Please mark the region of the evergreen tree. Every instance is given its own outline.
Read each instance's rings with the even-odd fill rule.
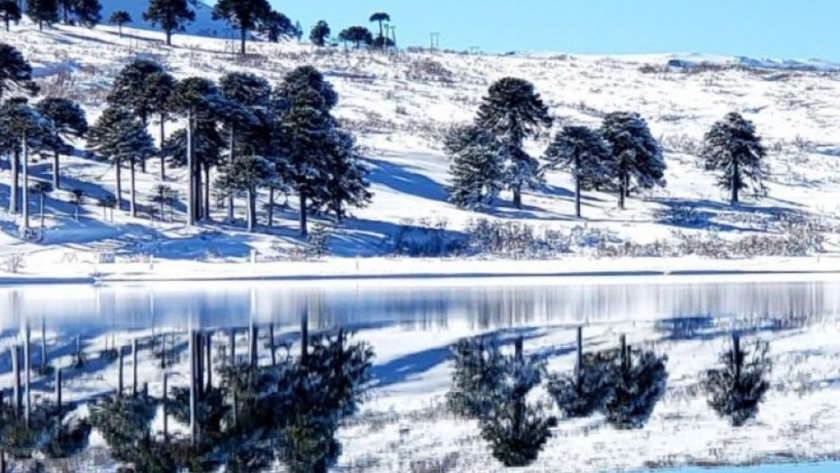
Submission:
[[[91,28],[99,24],[102,18],[101,15],[101,11],[102,7],[99,0],[75,0],[73,11],[79,23],[83,26]]]
[[[155,25],[159,24],[166,34],[166,45],[171,47],[171,36],[174,31],[183,31],[188,23],[195,21],[195,12],[190,9],[187,0],[150,0],[147,10],[143,14],[144,21],[148,21]]]
[[[167,121],[171,121],[171,114],[169,109],[171,96],[176,86],[177,82],[175,78],[167,72],[162,71],[148,74],[145,79],[145,90],[150,91],[149,101],[150,107],[158,117],[159,127],[159,143],[162,148],[166,138],[165,128]],[[161,181],[166,181],[166,175],[165,156],[161,153],[160,160],[160,177]]]
[[[328,170],[326,182],[321,189],[322,193],[312,197],[314,208],[319,209],[325,209],[328,214],[334,215],[337,220],[341,221],[347,214],[346,208],[350,206],[358,208],[363,208],[372,200],[372,195],[369,189],[370,184],[367,178],[369,171],[362,163],[357,150],[354,137],[348,132],[340,129],[333,129],[325,154],[325,166]]]
[[[0,18],[5,23],[6,31],[10,31],[10,23],[13,22],[18,23],[21,19],[21,10],[18,4],[15,0],[0,0]]]
[[[121,107],[129,111],[138,118],[144,126],[148,126],[149,120],[152,114],[164,111],[168,93],[171,93],[172,87],[161,74],[167,74],[158,62],[146,59],[137,59],[122,68],[114,81],[111,92],[107,97],[107,101],[110,106]],[[141,172],[146,173],[146,164],[144,160],[140,165]]]
[[[45,181],[37,181],[30,187],[30,192],[38,196],[39,198],[39,207],[40,227],[43,229],[45,225],[45,200],[46,196],[54,191],[53,185]]]
[[[316,92],[321,97],[322,101],[320,109],[326,113],[332,110],[338,104],[338,96],[331,84],[325,80],[323,74],[312,66],[299,66],[285,75],[281,83],[278,86],[275,92],[275,102],[274,107],[283,110],[290,108],[295,97],[300,94],[306,92],[310,89]]]
[[[212,169],[222,164],[222,152],[226,144],[216,125],[216,121],[206,120],[198,120],[194,122],[192,139],[193,151],[192,157],[196,171],[199,176],[203,173],[203,178],[196,180],[196,188],[195,192],[198,203],[209,212],[210,188],[209,174]],[[167,160],[171,167],[182,168],[187,168],[188,161],[187,150],[187,130],[181,129],[171,134],[164,142],[164,146],[161,150],[161,155]]]
[[[292,24],[291,20],[283,13],[271,10],[268,14],[259,24],[259,31],[271,42],[278,42],[282,38],[295,36],[297,32],[296,28]]]
[[[530,82],[516,78],[504,78],[492,84],[479,109],[476,124],[481,128],[493,134],[500,143],[500,150],[506,164],[503,181],[508,188],[513,191],[513,203],[518,208],[522,207],[521,194],[523,187],[535,187],[541,178],[537,161],[526,153],[523,148],[525,139],[538,134],[540,130],[551,126],[552,120],[544,103]]]
[[[610,378],[615,383],[607,397],[604,407],[604,412],[607,422],[620,430],[642,428],[649,418],[656,404],[664,394],[668,375],[666,368],[667,357],[659,356],[652,352],[639,350],[633,352],[628,346],[624,354],[618,358],[619,362],[615,365],[615,373]]]
[[[492,455],[507,467],[520,467],[529,465],[535,461],[546,442],[551,436],[550,429],[556,425],[556,419],[545,415],[541,407],[529,405],[526,399],[531,390],[540,383],[545,368],[544,363],[533,357],[525,357],[520,353],[522,343],[520,338],[516,356],[501,359],[502,377],[493,393],[494,401],[491,413],[480,420],[482,437],[491,444]]]
[[[0,43],[0,101],[8,97],[9,94],[15,92],[25,92],[31,95],[37,95],[39,88],[32,78],[32,68],[28,61],[26,61],[21,53],[14,47],[5,43]]]
[[[474,125],[468,125],[452,129],[445,138],[444,145],[447,154],[452,162],[450,166],[450,182],[447,189],[450,195],[450,200],[458,206],[478,211],[486,205],[491,205],[501,189],[502,185],[503,164],[500,159],[499,143],[492,134]]]
[[[338,39],[346,43],[351,42],[355,43],[356,48],[359,48],[363,45],[371,45],[373,42],[373,36],[369,29],[362,26],[352,26],[340,32]]]
[[[452,386],[447,396],[447,406],[454,414],[468,418],[480,419],[489,416],[493,410],[495,401],[494,395],[504,376],[504,367],[503,358],[495,345],[486,342],[479,338],[461,340],[452,347],[451,352],[454,363],[454,368],[452,374]]]
[[[129,13],[123,10],[118,10],[113,12],[109,18],[109,23],[118,25],[119,36],[122,37],[123,35],[123,31],[122,29],[124,24],[132,23],[133,20]]]
[[[116,197],[121,203],[121,168],[124,163],[128,164],[130,172],[130,212],[132,217],[136,217],[136,198],[135,169],[136,163],[155,154],[155,150],[152,138],[144,125],[127,111],[117,108],[108,108],[98,120],[89,133],[88,147],[104,159],[108,159],[114,164],[116,172]]]
[[[600,132],[609,145],[612,151],[613,171],[613,178],[617,183],[619,190],[619,209],[625,209],[625,200],[630,191],[631,179],[635,181],[638,187],[644,189],[665,185],[664,174],[666,167],[660,145],[651,134],[646,122],[637,113],[627,112],[614,112],[607,115],[604,119]]]
[[[201,163],[195,159],[193,151],[197,144],[193,138],[194,130],[204,122],[215,123],[220,116],[233,107],[213,82],[204,78],[192,77],[178,82],[171,95],[169,109],[175,114],[187,119],[187,143],[191,142],[192,146],[186,146],[187,154],[187,165],[189,180],[187,200],[188,206],[187,225],[194,225],[196,219],[202,218],[205,214],[201,207]],[[209,201],[209,187],[205,194],[205,201]],[[209,207],[204,209],[209,217]]]
[[[371,22],[377,22],[379,26],[379,34],[378,38],[381,46],[385,46],[384,35],[383,22],[390,22],[391,19],[388,13],[380,12],[372,14],[369,20]]]
[[[619,352],[607,350],[584,354],[581,365],[581,373],[570,375],[550,375],[546,388],[549,393],[565,416],[571,418],[587,417],[597,410],[603,410],[606,400],[611,394],[617,382],[616,377],[617,372],[615,368]]]
[[[330,36],[331,32],[330,28],[327,22],[321,19],[312,29],[310,33],[310,40],[314,46],[322,47],[325,46],[327,38]],[[8,24],[7,27],[8,30]]]
[[[768,376],[771,369],[771,362],[768,357],[769,345],[765,342],[757,341],[752,351],[743,349],[738,336],[734,336],[731,349],[720,355],[721,368],[709,370],[703,376],[701,385],[709,398],[708,403],[720,417],[728,417],[732,425],[738,427],[756,416],[761,403],[770,387]]]
[[[259,24],[268,19],[272,10],[267,0],[218,0],[212,12],[212,19],[217,20],[224,19],[232,26],[240,30],[241,49],[240,54],[246,55],[246,42],[248,31],[255,29]]]
[[[50,25],[59,21],[59,16],[57,0],[27,0],[26,5],[26,13],[32,20],[37,22],[39,26],[39,30],[43,30],[44,23]]]
[[[248,207],[248,232],[254,232],[257,224],[256,205],[256,199],[259,188],[264,186],[272,178],[274,171],[272,163],[261,156],[243,155],[235,158],[232,164],[228,163],[222,170],[217,184],[225,193],[240,192],[246,192]]]
[[[250,130],[258,120],[256,116],[260,109],[267,111],[270,104],[271,87],[266,80],[251,73],[229,73],[220,79],[220,88],[225,97],[232,103],[239,105],[236,113],[231,113],[224,117],[224,121],[228,137],[228,164],[232,164],[235,159],[237,147],[243,147],[254,136],[248,136]],[[233,193],[229,191],[228,208],[228,220],[232,222],[234,218],[234,204]],[[268,146],[255,151],[257,155],[268,156]]]
[[[88,132],[88,125],[85,113],[78,104],[69,99],[61,98],[45,98],[36,104],[36,108],[43,117],[50,121],[55,134],[49,144],[53,152],[52,185],[55,189],[60,189],[60,168],[59,164],[60,154],[73,152],[73,147],[64,140],[74,138],[81,138]]]
[[[730,191],[730,201],[733,206],[739,204],[739,191],[750,189],[757,198],[766,195],[767,189],[764,183],[764,178],[767,172],[765,165],[766,149],[761,142],[761,137],[757,135],[754,124],[737,113],[732,112],[726,115],[724,119],[715,123],[704,139],[705,145],[703,153],[706,159],[706,169],[712,171],[723,171],[718,181],[720,187]]]
[[[575,189],[576,217],[581,219],[581,189],[583,180],[588,178],[597,180],[603,176],[612,175],[610,149],[598,132],[583,126],[565,126],[556,136],[554,140],[549,146],[545,154],[550,169],[562,168],[571,172],[575,180]]]

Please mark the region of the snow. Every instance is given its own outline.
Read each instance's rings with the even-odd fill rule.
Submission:
[[[212,6],[206,2],[200,0],[191,2],[190,6],[196,15],[196,20],[187,25],[183,34],[227,38],[238,37],[238,31],[234,31],[226,22],[212,19]],[[148,5],[148,0],[100,0],[102,7],[102,23],[106,25],[113,11],[127,11],[134,21],[126,26],[150,30],[156,29],[152,24],[143,20],[143,15]],[[125,26],[124,30],[129,31]]]
[[[445,284],[452,288],[478,284],[489,286],[540,284],[618,284],[840,280],[836,235],[826,231],[828,253],[818,257],[715,260],[703,258],[599,258],[584,249],[550,261],[531,261],[391,258],[383,242],[403,225],[441,222],[452,232],[462,231],[471,219],[483,217],[566,231],[583,223],[573,219],[572,178],[564,173],[549,173],[547,186],[524,195],[525,210],[504,204],[488,215],[457,209],[447,202],[444,190],[449,164],[441,150],[441,130],[470,120],[491,81],[508,75],[531,79],[561,124],[599,125],[604,112],[637,110],[665,146],[668,187],[629,200],[626,212],[616,211],[614,195],[584,192],[586,227],[611,232],[624,240],[642,242],[671,238],[675,226],[656,217],[670,202],[686,203],[708,215],[706,226],[680,230],[702,234],[715,224],[724,238],[764,233],[760,221],[780,212],[800,212],[837,226],[840,185],[840,87],[835,65],[820,61],[789,61],[693,55],[580,56],[556,53],[500,56],[416,52],[391,56],[340,50],[315,51],[307,45],[251,43],[252,57],[237,59],[229,40],[176,34],[173,48],[162,47],[159,31],[127,28],[122,39],[110,25],[91,29],[60,26],[41,32],[26,22],[0,38],[18,48],[32,61],[45,92],[81,100],[92,123],[102,111],[104,97],[118,69],[133,57],[144,56],[161,60],[178,78],[200,75],[215,79],[230,71],[252,71],[276,83],[290,69],[309,62],[324,71],[342,98],[335,113],[353,126],[372,172],[374,202],[336,230],[331,257],[314,263],[283,260],[283,250],[297,245],[295,209],[280,213],[277,227],[254,235],[222,222],[223,210],[213,214],[215,222],[191,230],[179,222],[155,222],[115,212],[113,223],[95,204],[95,197],[114,190],[113,169],[82,156],[62,157],[68,187],[47,199],[47,228],[40,244],[16,239],[17,218],[0,209],[0,259],[22,253],[24,265],[18,272],[0,272],[0,284],[79,283],[119,284],[146,281],[164,286],[222,288],[230,280],[280,280],[288,287],[403,287],[408,279],[415,285]],[[669,390],[647,427],[639,432],[614,432],[598,418],[561,423],[532,471],[556,471],[557,464],[581,473],[638,469],[657,463],[747,463],[759,460],[834,457],[840,421],[836,406],[840,332],[833,321],[789,331],[763,333],[774,356],[773,389],[756,422],[736,431],[715,417],[696,390],[697,374],[714,362],[724,340],[719,336],[663,341],[651,320],[636,320],[617,320],[587,326],[587,344],[614,343],[619,333],[627,332],[631,343],[651,346],[669,355]],[[450,380],[445,348],[460,338],[477,332],[466,323],[453,323],[424,332],[388,327],[363,331],[358,336],[377,347],[377,368],[394,383],[377,387],[366,411],[340,432],[345,449],[340,466],[368,471],[409,471],[411,461],[451,466],[453,471],[502,471],[489,455],[474,423],[455,420],[439,409]],[[754,122],[770,148],[770,198],[731,211],[724,203],[727,197],[691,150],[712,123],[735,110]],[[500,329],[498,336],[508,339],[527,330],[526,352],[555,351],[574,343],[573,326]],[[116,364],[68,379],[69,400],[113,389]],[[643,64],[665,66],[671,59],[767,69],[726,68],[702,73],[642,72]],[[139,202],[148,203],[158,175],[157,163],[151,160],[147,174],[138,174]],[[226,27],[212,22],[205,8],[189,32],[227,37]],[[78,223],[71,217],[70,188],[83,188],[90,198]],[[416,75],[433,61],[452,74],[448,82]],[[151,367],[139,373],[154,394],[160,389],[160,371]],[[567,353],[550,357],[551,370],[570,370],[574,357]],[[171,185],[184,195],[183,170],[170,170]],[[0,171],[0,206],[8,202],[7,170]],[[116,263],[97,263],[98,253],[116,251]],[[105,0],[104,18],[115,8],[128,9],[123,2]],[[122,345],[145,332],[120,332],[115,336]],[[48,162],[33,165],[34,176],[48,177]],[[136,21],[141,17],[140,1],[128,4]],[[67,298],[68,292],[45,290],[44,297]],[[106,334],[88,341],[91,347],[104,346]],[[60,349],[57,334],[48,334],[50,346]],[[539,156],[548,139],[529,150]],[[1,373],[0,385],[9,385],[8,372]],[[12,341],[1,338],[0,353]],[[240,222],[246,206],[238,201]]]

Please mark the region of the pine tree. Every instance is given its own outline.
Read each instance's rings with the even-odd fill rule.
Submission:
[[[503,180],[505,184],[513,193],[513,203],[518,208],[522,207],[521,194],[523,187],[535,187],[540,180],[539,166],[537,161],[526,153],[523,148],[525,140],[538,134],[542,129],[551,127],[552,121],[547,108],[531,83],[521,79],[508,77],[499,80],[492,85],[479,108],[476,124],[482,129],[492,133],[500,143],[501,154],[504,158],[506,167]]]
[[[16,0],[0,0],[0,18],[5,24],[6,32],[10,31],[10,23],[13,22],[18,23],[21,19],[21,10]]]
[[[610,149],[598,132],[583,126],[567,126],[560,131],[548,148],[544,156],[550,169],[562,169],[570,171],[575,180],[575,189],[576,217],[581,219],[581,189],[583,180],[587,178],[598,180],[603,176],[612,175]]]
[[[492,204],[502,188],[503,165],[499,148],[499,143],[492,134],[474,125],[468,125],[452,129],[447,135],[444,141],[444,148],[451,161],[450,170],[450,181],[447,189],[450,195],[450,200],[459,207],[475,210],[481,210],[484,206]]]
[[[32,78],[32,68],[28,61],[26,61],[21,53],[14,47],[5,43],[0,43],[0,101],[8,97],[9,93],[20,92],[25,92],[33,96],[38,93],[39,88]]]
[[[167,121],[171,121],[170,100],[177,84],[176,79],[167,72],[161,71],[147,75],[144,82],[146,91],[151,91],[149,98],[149,107],[158,116],[159,128],[159,143],[162,148],[166,138],[165,128]],[[160,177],[161,181],[166,181],[166,175],[165,156],[161,153],[160,160]]]
[[[657,355],[650,351],[638,350],[634,351],[627,347],[625,353],[619,357],[614,373],[610,378],[615,383],[607,397],[604,407],[604,412],[607,422],[620,430],[635,429],[643,427],[649,418],[656,404],[664,394],[668,375],[666,368],[667,357]]]
[[[734,335],[731,349],[721,354],[721,368],[709,370],[703,376],[701,384],[709,398],[708,403],[720,417],[728,417],[733,426],[738,427],[756,416],[760,405],[770,387],[768,376],[772,366],[768,357],[769,345],[765,342],[757,341],[752,351],[742,348],[740,338]]]
[[[277,42],[284,37],[292,37],[297,34],[297,30],[292,24],[291,20],[283,13],[271,10],[268,14],[260,23],[258,26],[259,31],[271,42]]]
[[[144,21],[148,21],[155,25],[159,24],[166,34],[166,45],[171,47],[171,39],[173,31],[183,31],[188,23],[195,21],[195,12],[190,9],[187,0],[150,0],[147,10],[143,14]]]
[[[493,409],[496,400],[494,396],[504,377],[504,363],[503,358],[496,346],[481,339],[462,339],[451,348],[451,353],[454,363],[454,368],[452,374],[452,386],[447,396],[447,406],[454,414],[468,418],[480,419],[489,416]]]
[[[312,196],[313,206],[318,209],[325,209],[327,213],[335,216],[336,220],[340,221],[347,216],[346,207],[364,208],[372,199],[372,194],[369,190],[370,183],[367,178],[369,171],[362,163],[357,150],[354,137],[348,132],[340,129],[333,129],[325,154],[325,166],[328,170],[326,183],[322,188],[322,194]]]
[[[26,11],[27,15],[33,20],[37,22],[39,26],[39,30],[43,30],[44,23],[50,25],[59,21],[58,5],[57,0],[27,0]]]
[[[274,171],[272,163],[261,156],[245,155],[236,157],[232,164],[228,163],[223,168],[217,184],[225,193],[240,192],[245,192],[247,197],[248,223],[248,232],[254,232],[257,224],[256,203],[258,190],[272,178]]]
[[[371,45],[373,42],[373,36],[369,29],[362,26],[352,26],[340,32],[338,39],[346,43],[351,42],[355,43],[356,48],[359,48],[363,45]]]
[[[323,47],[326,43],[326,39],[330,36],[331,32],[330,28],[327,22],[321,19],[312,29],[310,33],[310,40],[312,44],[319,47]]]
[[[198,120],[194,122],[192,139],[193,151],[192,157],[195,170],[200,175],[203,171],[204,177],[195,181],[196,188],[195,192],[197,201],[209,212],[209,205],[210,187],[209,174],[212,169],[223,164],[222,152],[226,144],[216,125],[216,121],[206,120]],[[171,167],[180,168],[187,168],[188,161],[187,150],[187,130],[181,129],[172,133],[164,142],[161,154],[168,162]]]
[[[651,134],[646,122],[637,113],[627,112],[614,112],[607,115],[604,119],[600,132],[612,149],[613,177],[619,187],[619,209],[625,209],[625,199],[630,194],[631,178],[639,188],[648,189],[657,186],[665,186],[664,173],[666,167],[660,145]]]
[[[710,171],[723,171],[717,183],[722,188],[730,191],[730,203],[734,206],[739,203],[739,191],[744,190],[751,190],[755,197],[761,197],[767,194],[767,188],[764,183],[764,178],[767,172],[765,165],[766,149],[761,142],[761,137],[757,135],[754,124],[737,113],[728,113],[722,121],[716,122],[704,138],[705,145],[703,153],[706,159],[706,169]]]
[[[122,29],[124,24],[132,23],[133,20],[129,13],[123,10],[118,10],[113,12],[109,18],[109,23],[118,25],[119,36],[122,37],[123,35],[123,31]]]
[[[99,0],[75,0],[73,11],[79,23],[85,27],[92,28],[101,22],[101,13],[102,7]]]
[[[272,10],[267,0],[218,0],[213,10],[212,15],[214,20],[224,19],[232,26],[240,30],[241,49],[240,54],[246,55],[246,42],[248,31],[255,29],[260,23],[268,19]]]
[[[338,96],[331,84],[325,80],[323,74],[312,66],[300,66],[289,72],[278,86],[275,92],[275,99],[277,103],[273,105],[281,110],[290,108],[294,99],[297,95],[305,92],[309,89],[315,90],[322,99],[322,103],[320,109],[325,112],[331,111],[338,104]]]
[[[391,19],[388,13],[382,12],[378,12],[371,15],[369,21],[378,23],[379,29],[378,44],[383,48],[385,44],[384,37],[383,22],[390,22]]]
[[[142,123],[125,110],[116,108],[108,108],[98,120],[89,133],[88,147],[104,159],[108,159],[114,164],[116,172],[116,195],[121,207],[122,194],[121,189],[121,169],[123,164],[128,164],[130,172],[130,212],[132,217],[136,217],[136,200],[135,169],[136,163],[155,154],[155,150],[152,137]]]
[[[61,98],[45,98],[36,104],[36,108],[43,117],[50,121],[55,134],[49,145],[53,152],[52,185],[55,189],[60,189],[60,169],[59,160],[62,153],[66,154],[72,152],[74,148],[64,140],[74,138],[81,138],[89,131],[85,113],[78,104],[69,99]]]

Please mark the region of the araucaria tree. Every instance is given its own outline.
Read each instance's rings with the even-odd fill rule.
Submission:
[[[704,138],[705,146],[703,154],[706,160],[706,170],[723,172],[718,181],[720,187],[730,191],[730,201],[733,206],[739,204],[739,191],[744,190],[751,190],[754,196],[759,197],[766,195],[767,189],[764,183],[764,177],[767,171],[764,160],[767,152],[756,132],[754,124],[737,113],[733,112],[726,115],[724,119],[715,123]]]
[[[217,185],[227,193],[240,192],[246,192],[248,205],[247,210],[247,232],[254,232],[257,224],[256,203],[257,190],[268,183],[274,177],[274,167],[272,163],[261,156],[249,155],[243,155],[235,158],[232,163],[227,163],[222,169]]]
[[[38,23],[39,30],[43,30],[44,23],[50,25],[59,21],[59,16],[57,0],[27,0],[26,5],[26,13],[30,18]]]
[[[8,94],[12,92],[25,92],[30,95],[37,95],[39,88],[32,78],[32,68],[29,63],[17,49],[12,46],[5,43],[0,43],[0,101],[8,97]]]
[[[362,26],[352,26],[340,32],[338,39],[346,44],[347,42],[351,42],[355,43],[356,48],[360,48],[363,44],[368,45],[372,44],[373,40],[373,36],[369,29]]]
[[[119,36],[122,37],[123,33],[122,29],[123,25],[133,22],[132,18],[128,12],[122,10],[118,10],[113,12],[109,19],[109,23],[114,24],[118,26]]]
[[[377,43],[380,47],[384,47],[386,44],[384,37],[383,22],[389,22],[391,19],[388,13],[382,12],[378,12],[371,15],[369,21],[378,23],[379,27],[379,39]]]
[[[54,135],[47,145],[53,151],[52,182],[53,189],[60,189],[60,155],[72,152],[73,147],[64,140],[74,138],[82,138],[88,132],[88,125],[85,113],[79,105],[70,99],[50,97],[42,100],[36,104],[36,108],[41,115],[51,123]]]
[[[740,426],[757,415],[759,406],[770,386],[768,376],[771,369],[771,362],[768,357],[769,346],[766,342],[756,341],[754,348],[750,351],[742,347],[740,338],[736,334],[732,340],[732,347],[720,356],[722,367],[707,371],[702,378],[701,385],[709,398],[708,403],[720,417],[727,417],[733,426]]]
[[[612,173],[611,167],[612,166],[610,148],[598,132],[587,127],[581,126],[565,126],[556,136],[545,153],[545,158],[550,169],[561,169],[569,171],[573,175],[575,182],[575,203],[576,217],[581,219],[581,182],[588,177],[597,179]]]
[[[187,0],[150,0],[147,10],[143,14],[144,20],[150,22],[154,25],[160,25],[166,34],[166,45],[171,47],[171,36],[174,31],[182,31],[187,24],[195,20],[195,12],[190,9]]]
[[[99,0],[75,0],[73,7],[73,12],[77,19],[78,23],[86,27],[92,28],[101,22],[101,11],[102,7]]]
[[[298,31],[289,18],[283,13],[271,10],[264,19],[261,20],[258,26],[258,31],[264,35],[271,42],[277,42],[282,38],[294,37],[298,35]]]
[[[498,195],[503,186],[503,168],[504,164],[501,158],[499,143],[493,134],[475,125],[467,125],[450,130],[444,141],[445,152],[451,161],[449,185],[447,187],[452,202],[459,207],[475,210],[479,210],[486,206],[491,204]]]
[[[664,173],[666,166],[660,145],[652,135],[644,119],[636,113],[630,112],[612,112],[604,118],[600,133],[611,147],[613,178],[619,190],[619,209],[625,209],[625,201],[631,190],[631,179],[640,189],[649,189],[655,186],[665,186]]]
[[[21,19],[21,10],[16,0],[0,0],[0,17],[5,25],[6,31],[10,31],[10,23],[13,22],[18,23]]]
[[[316,24],[312,29],[310,33],[310,40],[314,46],[324,47],[326,43],[326,39],[330,36],[331,32],[330,28],[327,22],[323,20],[319,20]],[[8,30],[8,24],[7,27]]]
[[[114,164],[116,175],[116,186],[115,193],[118,201],[118,205],[121,209],[121,169],[124,164],[128,164],[130,172],[130,214],[136,218],[136,200],[135,169],[136,163],[153,156],[156,152],[152,138],[143,124],[129,112],[123,109],[110,107],[103,113],[89,132],[88,147],[103,159],[108,160]]]
[[[518,208],[522,207],[521,193],[524,187],[535,187],[541,179],[539,166],[537,160],[526,153],[524,146],[525,139],[536,136],[541,130],[551,127],[553,121],[546,106],[532,84],[522,79],[507,77],[499,80],[492,85],[479,108],[476,125],[494,135],[499,142],[500,154],[505,163],[503,181],[506,187],[513,192],[513,204]]]
[[[257,28],[260,23],[267,20],[272,10],[267,0],[218,0],[213,10],[212,15],[213,19],[217,20],[224,19],[232,26],[239,29],[240,33],[241,48],[240,53],[245,56],[246,50],[246,40],[249,31]]]

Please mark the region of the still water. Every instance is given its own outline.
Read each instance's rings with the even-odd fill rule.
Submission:
[[[225,327],[268,323],[295,326],[304,310],[308,312],[310,323],[314,328],[343,327],[357,329],[397,325],[409,330],[445,329],[450,323],[477,331],[504,327],[599,323],[618,321],[655,321],[681,327],[690,324],[712,324],[716,326],[753,327],[760,325],[805,325],[810,323],[835,321],[840,310],[840,282],[736,283],[660,283],[646,282],[602,284],[552,284],[550,280],[539,280],[541,285],[526,285],[498,282],[477,286],[455,281],[425,282],[416,286],[383,287],[372,281],[361,285],[344,285],[328,288],[275,282],[253,283],[160,283],[144,285],[64,286],[37,286],[0,289],[0,336],[16,330],[27,320],[36,325],[43,323],[52,331],[65,335],[93,335],[114,330],[127,330],[157,327],[184,328],[188,326]]]

